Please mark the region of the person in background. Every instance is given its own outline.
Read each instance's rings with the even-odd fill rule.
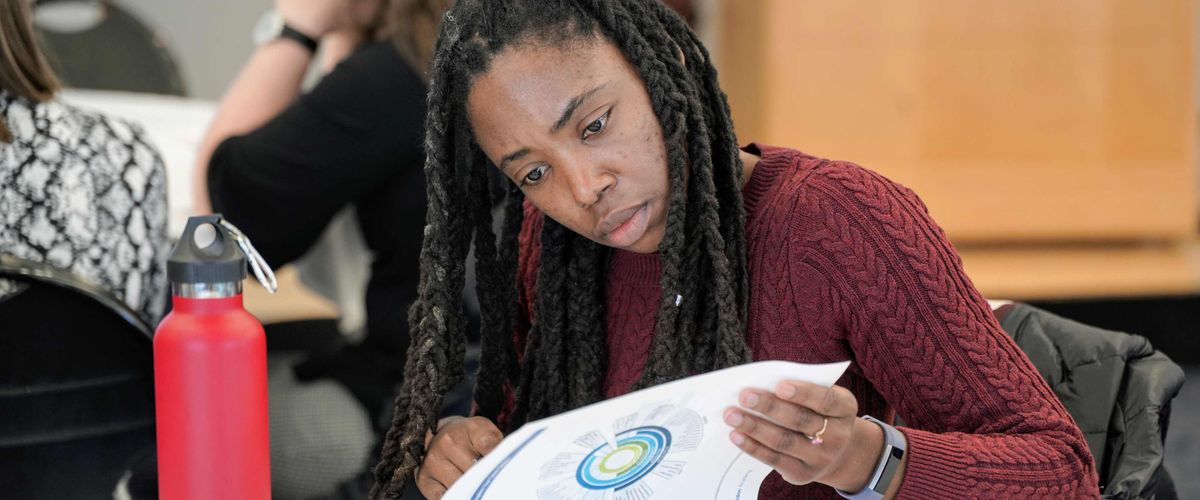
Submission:
[[[276,498],[362,498],[370,482],[369,474],[349,479],[353,472],[367,472],[370,447],[378,445],[390,400],[403,374],[403,356],[408,344],[407,305],[415,299],[419,275],[418,262],[426,208],[422,146],[427,72],[437,26],[450,0],[276,0],[274,12],[263,18],[255,37],[260,44],[226,92],[199,149],[193,178],[201,211],[216,210],[244,232],[273,268],[292,263],[311,250],[337,214],[351,208],[370,255],[370,270],[365,292],[365,333],[358,342],[340,333],[336,320],[265,324],[271,356],[272,495]],[[470,388],[464,383],[459,406],[448,405],[447,412],[467,413]],[[323,74],[319,82],[305,93],[302,84],[314,66]]]
[[[30,0],[0,0],[0,205],[0,254],[43,262],[71,272],[106,289],[137,311],[150,326],[156,325],[164,312],[167,290],[165,260],[169,247],[167,235],[166,173],[160,156],[137,125],[65,104],[55,98],[60,85],[40,49],[33,27]],[[0,297],[13,292],[14,284],[0,280]]]
[[[212,207],[244,231],[273,268],[293,262],[312,248],[334,215],[352,206],[372,259],[366,294],[366,335],[360,343],[341,341],[333,347],[321,348],[296,366],[295,373],[302,381],[329,377],[344,384],[373,416],[378,416],[402,374],[401,360],[408,343],[405,306],[414,300],[418,277],[417,261],[425,212],[422,141],[427,68],[438,22],[448,2],[444,0],[278,0],[275,7],[282,22],[276,36],[268,34],[222,98],[217,113],[202,142],[194,172],[199,201],[211,200]],[[301,93],[303,78],[315,62],[328,72],[310,92]]]

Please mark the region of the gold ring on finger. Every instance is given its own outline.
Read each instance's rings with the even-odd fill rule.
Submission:
[[[808,439],[809,439],[812,445],[820,445],[823,443],[822,434],[827,430],[828,422],[828,418],[824,416],[822,428],[814,434],[810,435],[806,433],[801,433]]]

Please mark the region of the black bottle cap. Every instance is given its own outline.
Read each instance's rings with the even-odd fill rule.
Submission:
[[[171,283],[214,283],[241,282],[247,275],[247,258],[232,235],[221,224],[222,216],[218,214],[189,217],[186,227],[168,259],[168,278]],[[206,225],[210,225],[216,235],[212,242],[203,247],[197,245],[195,236],[198,229]]]

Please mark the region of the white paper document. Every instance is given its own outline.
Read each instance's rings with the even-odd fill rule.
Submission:
[[[756,498],[760,484],[772,468],[741,452],[729,439],[730,427],[722,421],[725,408],[737,405],[737,393],[748,386],[772,391],[782,380],[801,380],[831,387],[842,374],[850,362],[810,365],[779,361],[763,361],[707,373],[642,390],[524,425],[468,470],[445,495],[445,499],[629,500],[654,498],[731,500]]]

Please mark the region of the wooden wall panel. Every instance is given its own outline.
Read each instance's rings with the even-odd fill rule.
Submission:
[[[792,146],[820,156],[852,160],[915,189],[956,242],[1185,239],[1197,232],[1196,120],[1193,90],[1193,2],[1186,0],[1131,2],[1122,0],[1006,1],[907,0],[894,2],[801,0],[725,0],[719,17],[722,83],[729,95],[740,140]]]

